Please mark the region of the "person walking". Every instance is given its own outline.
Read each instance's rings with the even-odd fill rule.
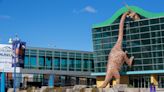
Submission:
[[[150,92],[156,92],[156,88],[154,84],[155,83],[151,83],[150,88]]]

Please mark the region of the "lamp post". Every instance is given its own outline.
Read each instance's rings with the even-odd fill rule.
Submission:
[[[14,81],[13,85],[14,89],[14,92],[16,92],[16,60],[18,57],[17,53],[16,55],[16,49],[19,42],[20,44],[20,40],[17,35],[16,35],[12,42],[13,52],[14,56],[13,54],[13,61],[14,61],[12,65],[14,68]]]
[[[12,39],[12,44],[13,56],[13,60],[12,67],[14,67],[14,81],[13,85],[14,89],[14,92],[16,92],[16,67],[24,67],[24,62],[23,64],[25,52],[25,44],[27,43],[23,42],[20,42],[22,41],[18,38],[17,34],[13,40]]]

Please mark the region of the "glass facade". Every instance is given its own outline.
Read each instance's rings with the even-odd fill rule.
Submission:
[[[129,76],[129,85],[130,87],[141,88],[146,88],[150,87],[151,83],[150,82],[150,76],[148,75],[140,76],[142,75],[136,75],[134,76]]]
[[[152,70],[163,70],[164,68],[164,17],[159,17],[161,18],[143,19],[142,19],[138,21],[126,21],[125,23],[124,32],[123,49],[128,51],[129,56],[133,56],[135,57],[134,62],[134,64],[131,69],[126,66],[123,67],[123,71],[133,71]],[[113,23],[112,25],[95,28],[92,29],[93,44],[94,48],[95,62],[95,72],[105,72],[106,70],[107,58],[109,53],[111,49],[114,45],[116,41],[118,36],[118,32],[119,24],[117,23]]]
[[[56,70],[73,71],[80,71],[93,72],[94,70],[93,53],[93,52],[82,51],[64,50],[55,49],[33,48],[27,48],[26,51],[24,65],[25,63],[25,68],[32,69],[37,69],[52,70]]]

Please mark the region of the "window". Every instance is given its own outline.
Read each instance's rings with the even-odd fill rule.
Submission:
[[[52,69],[52,58],[50,57],[46,57],[46,60],[45,65],[46,69]]]
[[[161,65],[158,65],[158,69],[161,70],[163,70],[163,68],[164,70],[163,65],[159,64]]]
[[[140,41],[139,40],[137,41],[132,41],[131,44],[133,46],[140,46]]]
[[[24,64],[25,68],[28,68],[29,66],[29,56],[27,54],[25,57]]]
[[[149,30],[149,26],[145,26],[147,27],[142,27],[140,28],[140,32],[148,32]]]
[[[48,56],[52,57],[52,51],[47,51],[46,54],[46,56]]]
[[[94,44],[100,44],[101,43],[101,39],[96,39],[98,40],[94,40]]]
[[[154,32],[150,33],[152,34],[152,37],[160,37],[161,32],[159,31],[158,32]]]
[[[152,39],[152,44],[162,43],[161,42],[161,38],[154,38],[156,39]]]
[[[142,64],[142,60],[134,60],[134,64],[137,65],[138,65]],[[140,57],[139,55],[142,55],[140,54],[138,54],[138,57],[135,55],[134,56],[135,58],[139,58],[137,57],[141,58]]]
[[[162,58],[154,58],[154,63],[157,64],[163,64],[163,62]]]
[[[118,31],[112,31],[112,36],[117,36],[118,35]]]
[[[162,46],[160,45],[153,45],[152,48],[152,50],[162,50]]]
[[[30,64],[32,68],[37,68],[37,61],[36,56],[31,56],[30,59]]]
[[[99,34],[95,34],[94,33],[93,38],[101,38],[102,37],[102,33],[97,33]]]
[[[67,70],[67,59],[66,58],[62,58],[61,61],[61,70]]]
[[[103,47],[103,49],[109,49],[110,47],[110,45],[108,44],[104,44]]]
[[[164,31],[160,31],[162,32],[162,36],[164,37]]]
[[[146,70],[153,70],[153,68],[150,64],[149,66],[145,66],[143,67],[145,71]]]
[[[141,52],[140,47],[133,47],[132,50],[132,52],[140,52],[140,50]]]
[[[61,52],[61,56],[66,58],[67,56],[67,52]]]
[[[141,38],[150,38],[150,33],[143,33],[142,35],[141,33]]]
[[[134,40],[135,39],[139,39],[139,34],[134,34],[136,35],[131,35],[131,39]]]
[[[54,53],[55,57],[60,57],[60,52],[56,51]]]
[[[161,29],[164,29],[164,24],[161,24]]]
[[[119,25],[112,25],[111,28],[113,30],[115,30],[119,28]]]
[[[76,60],[76,71],[81,71],[81,60]]]
[[[162,52],[161,51],[159,52],[153,52],[153,57],[162,57]]]
[[[157,64],[159,65],[154,65],[154,69],[157,70],[163,70],[164,68],[163,69],[163,64]]]
[[[102,31],[107,31],[107,29],[108,28],[104,27],[103,26]]]
[[[160,23],[164,23],[164,18],[160,18]]]
[[[69,69],[70,71],[74,71],[75,61],[74,59],[69,59]]]
[[[155,24],[159,23],[159,19],[151,19],[150,22],[150,24]]]
[[[71,58],[75,58],[75,53],[69,53],[69,57]]]
[[[92,30],[94,31],[92,32],[101,32],[101,28],[96,28]]]
[[[30,50],[30,54],[36,55],[37,51],[35,50]]]
[[[84,59],[89,58],[89,54],[84,54],[83,57],[86,58]]]
[[[60,70],[60,58],[54,58],[54,62],[53,60],[54,64],[54,69],[56,70]]]
[[[117,37],[115,37],[111,38],[112,41],[110,42],[116,42],[117,41]]]
[[[104,38],[103,41],[103,43],[109,43],[109,38]]]
[[[131,30],[130,28],[130,33],[139,33],[139,29],[137,28],[132,28]]]
[[[105,32],[104,34],[103,32],[103,37],[107,37],[111,36],[111,32]]]
[[[111,29],[111,27],[109,25],[107,28],[107,31],[110,31]]]
[[[76,53],[76,58],[81,59],[82,55],[81,57],[81,53]]]
[[[90,62],[90,69],[93,73],[94,71],[94,61],[92,60],[88,61]]]
[[[151,51],[151,46],[143,46],[141,47],[143,52],[146,51]]]
[[[143,45],[147,45],[150,44],[150,39],[146,39],[148,40],[141,40],[141,44]]]
[[[89,69],[89,61],[88,60],[84,60],[83,63],[83,65],[84,71],[88,71]]]
[[[142,66],[133,66],[134,71],[138,71],[142,70]]]
[[[152,56],[150,52],[145,52],[147,53],[142,53],[142,58],[147,58]]]
[[[158,25],[154,25],[152,26],[151,27],[151,31],[158,30],[160,29],[160,26]]]
[[[39,56],[39,69],[44,69],[45,57],[43,56]]]
[[[139,22],[140,24],[140,26],[148,25],[149,23],[149,21],[148,20],[144,20]]]
[[[143,64],[152,64],[152,59],[143,59]]]
[[[39,55],[41,56],[45,56],[45,51],[41,50],[39,50]]]
[[[134,27],[138,26],[138,22],[130,22],[130,27]]]

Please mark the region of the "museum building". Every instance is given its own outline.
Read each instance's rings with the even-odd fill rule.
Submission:
[[[123,50],[128,52],[129,57],[134,56],[135,57],[134,61],[134,65],[132,67],[128,67],[125,63],[123,66],[120,73],[121,75],[121,84],[128,84],[128,86],[145,88],[150,87],[150,84],[153,83],[160,88],[164,86],[164,13],[152,13],[135,6],[129,6],[130,9],[138,14],[140,18],[140,20],[135,21],[128,19],[126,19],[124,29],[123,46]],[[124,8],[119,9],[111,18],[103,22],[93,25],[92,30],[92,37],[94,50],[94,54],[95,72],[91,75],[96,76],[97,86],[100,86],[101,84],[104,80],[106,72],[107,63],[108,55],[111,49],[114,45],[117,40],[118,36],[118,32],[120,19],[123,13],[127,12],[129,8],[125,7],[122,7]],[[115,84],[115,79],[111,79],[113,80],[109,83],[113,85]]]

